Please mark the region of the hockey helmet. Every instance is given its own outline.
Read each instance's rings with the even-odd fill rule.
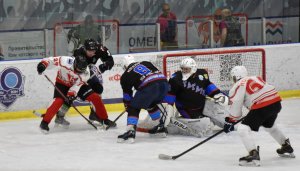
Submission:
[[[187,80],[191,75],[197,71],[197,65],[195,60],[191,58],[184,58],[186,59],[182,60],[180,67],[181,68],[182,76],[182,80]]]
[[[84,43],[84,46],[86,50],[97,50],[97,42],[93,39],[89,38],[91,39],[86,39]]]
[[[126,55],[123,59],[123,64],[122,65],[124,70],[128,69],[127,68],[130,64],[135,62],[135,60],[133,56],[131,55]]]
[[[230,73],[231,75],[231,77],[234,83],[247,76],[248,75],[247,68],[246,70],[245,66],[236,66],[234,67],[233,67]]]
[[[80,56],[75,56],[74,65],[74,70],[78,72],[79,73],[81,73],[85,71],[88,65],[86,58],[86,57],[79,55]]]

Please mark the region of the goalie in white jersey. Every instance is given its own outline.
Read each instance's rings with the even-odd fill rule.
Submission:
[[[240,165],[253,165],[260,166],[259,146],[256,147],[253,136],[251,135],[251,131],[258,131],[260,126],[264,126],[266,130],[281,146],[281,148],[277,149],[277,153],[281,156],[295,157],[293,153],[293,149],[290,144],[289,140],[280,130],[275,123],[277,116],[281,109],[281,99],[278,93],[275,89],[275,87],[267,83],[261,78],[257,76],[247,76],[248,74],[246,68],[243,66],[235,66],[231,71],[231,76],[235,84],[233,86],[229,93],[230,101],[230,116],[225,118],[226,123],[224,126],[224,131],[227,133],[234,130],[233,123],[242,117],[242,107],[245,106],[250,110],[243,120],[240,125],[237,126],[237,130],[246,148],[250,155],[240,158],[239,161]]]
[[[99,95],[93,91],[87,82],[90,77],[90,71],[85,57],[81,56],[72,57],[66,56],[61,56],[57,57],[53,57],[45,58],[37,65],[37,70],[40,75],[47,69],[58,67],[57,75],[55,85],[62,93],[70,99],[70,103],[78,96],[82,100],[86,100],[92,103],[96,110],[97,116],[103,120],[105,125],[108,118],[108,116],[103,103]],[[54,91],[54,98],[52,104],[48,108],[41,122],[40,127],[43,133],[49,133],[49,128],[48,124],[50,123],[52,119],[64,102],[64,98],[56,88]]]

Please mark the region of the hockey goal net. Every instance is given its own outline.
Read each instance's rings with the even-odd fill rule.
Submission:
[[[84,41],[79,39],[85,39],[92,35],[92,34],[92,33],[83,29],[85,26],[83,21],[69,21],[67,22],[62,22],[54,24],[53,38],[54,36],[54,53],[53,51],[54,56],[61,55],[71,55],[74,49],[78,48]],[[119,53],[119,20],[93,20],[93,27],[92,31],[95,32],[93,35],[97,38],[92,37],[99,41],[103,44],[113,53]],[[77,36],[74,35],[76,31]]]
[[[210,80],[220,88],[223,92],[228,93],[232,85],[232,82],[230,76],[230,72],[233,67],[238,65],[242,65],[246,67],[248,71],[249,75],[253,75],[260,76],[265,80],[265,50],[258,48],[251,49],[241,49],[219,50],[193,51],[183,52],[178,53],[166,54],[162,56],[157,56],[157,65],[169,79],[172,74],[180,69],[180,64],[183,59],[188,57],[192,57],[196,62],[198,68],[202,68],[207,70],[209,75]]]
[[[192,48],[197,47],[206,48],[210,47],[211,44],[212,48],[220,47],[221,32],[219,27],[220,19],[215,21],[214,16],[210,15],[212,16],[190,16],[186,17],[186,44],[187,48]],[[248,18],[246,14],[241,13],[237,13],[232,15],[237,18],[237,19],[241,26],[242,35],[247,45],[248,35]],[[211,33],[213,33],[213,35],[212,39],[210,37]],[[211,43],[210,40],[212,40],[213,41]]]

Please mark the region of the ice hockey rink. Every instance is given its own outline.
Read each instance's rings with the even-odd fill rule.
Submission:
[[[126,115],[123,116],[117,121],[118,127],[107,131],[97,131],[92,127],[80,116],[72,117],[67,117],[71,124],[69,129],[55,128],[52,122],[50,126],[50,133],[47,135],[42,134],[39,129],[40,118],[12,121],[0,122],[0,171],[17,170],[54,170],[58,171],[65,170],[77,170],[126,171],[133,171],[137,170],[142,171],[149,170],[158,171],[195,170],[199,171],[216,170],[220,171],[231,170],[270,170],[274,171],[286,170],[291,171],[300,169],[299,153],[300,145],[300,98],[297,99],[287,99],[283,101],[283,108],[278,118],[277,123],[284,133],[288,136],[295,151],[296,158],[292,159],[278,157],[275,151],[279,146],[271,137],[267,132],[262,129],[259,133],[255,133],[257,145],[260,145],[261,167],[244,167],[238,166],[238,161],[239,157],[245,156],[247,153],[239,137],[235,131],[229,134],[223,133],[214,138],[175,160],[160,160],[157,156],[161,153],[169,155],[177,155],[203,140],[205,138],[199,138],[169,135],[167,138],[151,137],[147,134],[143,133],[137,133],[136,142],[133,144],[120,144],[116,142],[118,135],[124,133],[126,126]],[[114,119],[119,113],[109,114],[110,118]]]

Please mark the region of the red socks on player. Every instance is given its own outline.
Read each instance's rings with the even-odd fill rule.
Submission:
[[[50,107],[49,106],[43,118],[43,122],[44,121],[48,123],[50,123],[55,114],[56,114],[62,105],[63,105],[64,101],[62,98],[55,98],[53,102]]]
[[[87,101],[92,102],[96,109],[96,114],[100,119],[105,120],[108,118],[107,112],[101,98],[99,97],[101,96],[95,93],[93,93],[87,97],[86,100],[89,100]]]

